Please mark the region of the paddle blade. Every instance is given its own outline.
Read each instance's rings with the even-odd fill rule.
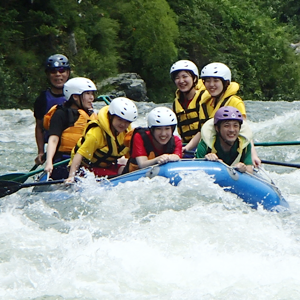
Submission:
[[[21,183],[24,183],[27,179],[28,177],[26,173],[10,173],[12,174],[8,174],[2,175],[0,177],[0,181],[13,181]]]
[[[9,181],[0,181],[0,198],[1,198],[14,193],[21,189],[22,185],[23,184],[17,183],[19,182]]]
[[[46,185],[59,184],[64,183],[65,180],[64,179],[61,179],[57,180],[53,180],[42,182],[36,182],[21,184],[17,182],[11,181],[0,181],[0,198],[14,193],[23,188]]]

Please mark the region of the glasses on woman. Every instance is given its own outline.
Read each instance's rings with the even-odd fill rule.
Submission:
[[[58,67],[56,68],[51,68],[50,71],[51,74],[56,74],[58,72],[61,74],[67,71],[68,70],[70,69],[63,67]]]

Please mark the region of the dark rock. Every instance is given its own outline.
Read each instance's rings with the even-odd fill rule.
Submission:
[[[123,73],[118,75],[115,77],[111,77],[101,82],[98,86],[99,90],[107,86],[111,86],[112,90],[106,93],[112,98],[119,97],[126,97],[135,101],[142,102],[149,101],[147,94],[146,85],[144,81],[138,74],[134,73]]]

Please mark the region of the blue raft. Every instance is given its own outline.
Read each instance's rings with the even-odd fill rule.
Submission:
[[[237,195],[239,197],[253,208],[256,209],[260,203],[266,210],[273,210],[280,211],[289,208],[288,202],[284,199],[279,190],[275,185],[262,178],[246,173],[241,173],[221,162],[215,162],[198,159],[183,159],[177,162],[172,162],[165,164],[146,168],[122,175],[109,180],[110,184],[114,186],[129,181],[135,181],[142,177],[147,177],[151,178],[158,176],[169,178],[170,184],[177,186],[184,175],[194,171],[198,171],[201,170],[213,177],[216,183],[227,191]]]
[[[100,179],[101,182],[113,186],[130,181],[135,181],[143,177],[152,178],[156,176],[161,176],[169,179],[170,184],[177,186],[180,182],[183,176],[192,172],[201,170],[212,177],[216,183],[226,191],[235,194],[248,204],[255,209],[260,205],[262,205],[264,209],[272,211],[281,211],[289,208],[288,202],[284,199],[279,190],[272,182],[260,177],[246,173],[241,173],[221,162],[214,162],[201,159],[183,159],[177,162],[170,162],[166,164],[149,167],[103,181]],[[52,191],[54,187],[48,186],[50,187],[35,187],[33,191],[37,192],[42,191]],[[46,181],[46,174],[42,174],[38,181]]]

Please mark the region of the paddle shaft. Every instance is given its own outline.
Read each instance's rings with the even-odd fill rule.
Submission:
[[[261,160],[261,162],[265,164],[276,165],[288,167],[300,168],[300,164],[291,163],[281,162],[273,161],[265,160]]]
[[[300,145],[300,141],[281,141],[277,142],[255,142],[254,145],[257,146],[278,146],[295,145]]]
[[[300,164],[292,163],[281,162],[265,160],[261,160],[261,163],[272,165],[275,165],[289,167],[300,168]],[[194,151],[185,151],[185,153],[190,154],[194,154]]]
[[[38,170],[32,171],[26,174],[19,176],[15,178],[14,177],[14,181],[18,181],[23,179],[27,180],[26,179],[29,177],[36,174],[40,173],[44,171],[44,169],[40,169]],[[71,160],[70,159],[66,159],[66,160],[61,161],[54,164],[53,163],[53,167],[56,167],[67,163]]]
[[[39,186],[48,185],[64,183],[65,179],[60,179],[58,180],[54,180],[46,181],[36,182],[20,184],[20,189],[23,188],[31,187],[35,186]]]

